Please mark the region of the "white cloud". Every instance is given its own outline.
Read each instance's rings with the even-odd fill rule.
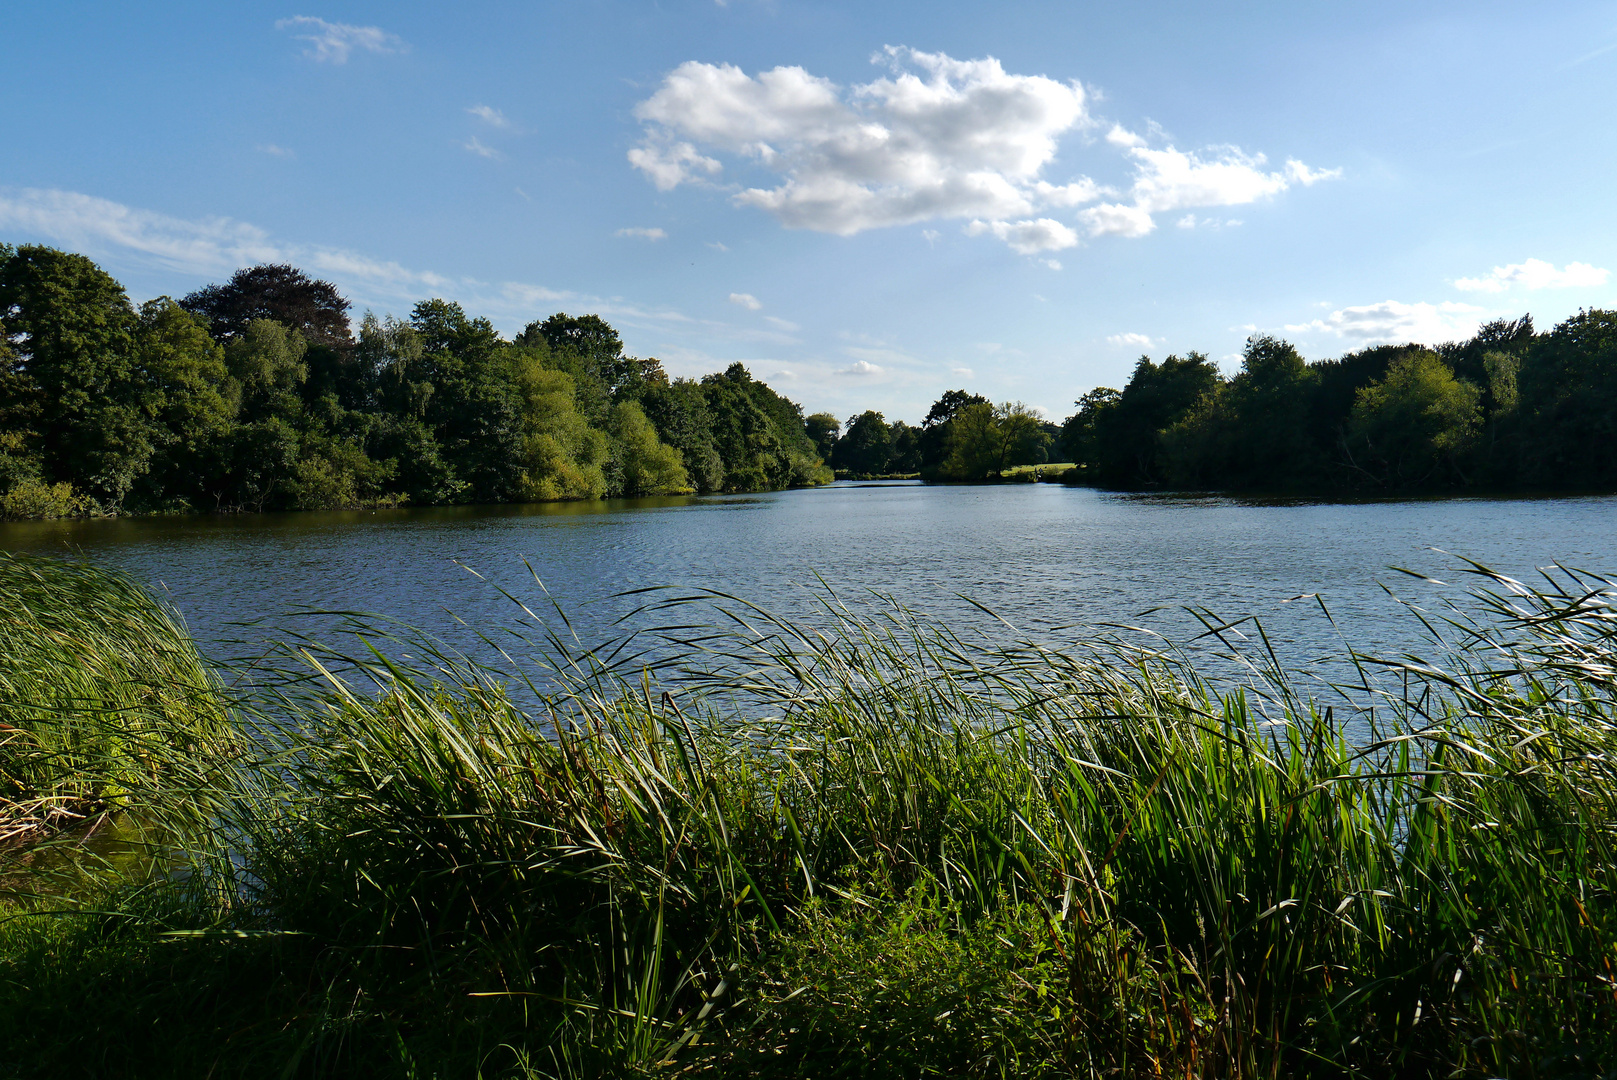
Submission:
[[[764,316],[764,320],[786,332],[790,333],[794,333],[801,329],[799,325],[784,319],[774,316]]]
[[[365,303],[407,302],[432,293],[460,298],[487,311],[531,318],[534,306],[560,302],[589,306],[603,314],[662,326],[691,321],[675,312],[644,310],[622,302],[521,283],[490,284],[469,279],[455,279],[339,248],[278,242],[254,225],[219,216],[186,220],[80,193],[57,190],[0,188],[0,229],[46,240],[102,259],[135,256],[177,272],[198,275],[226,275],[240,267],[269,262],[292,262],[317,276],[330,277]]]
[[[653,242],[660,241],[667,238],[667,232],[659,227],[626,227],[616,230],[615,235],[619,237],[638,238]]]
[[[1406,303],[1389,300],[1381,303],[1340,309],[1323,318],[1284,327],[1290,333],[1327,332],[1363,345],[1387,343],[1400,344],[1409,342],[1432,345],[1471,337],[1486,313],[1483,309],[1472,305],[1450,302],[1435,305],[1428,303]]]
[[[256,151],[277,157],[288,158],[296,158],[295,152],[290,149],[271,143],[256,145]]]
[[[989,232],[1005,242],[1017,253],[1030,255],[1046,251],[1060,250],[1076,246],[1079,242],[1078,233],[1068,226],[1049,217],[1034,220],[985,222],[981,220],[973,220],[965,229],[967,235],[976,236]]]
[[[1530,258],[1521,263],[1495,267],[1489,275],[1476,278],[1462,278],[1455,281],[1455,287],[1461,290],[1494,293],[1504,292],[1514,285],[1520,285],[1530,290],[1549,288],[1596,287],[1606,284],[1610,271],[1585,263],[1573,262],[1558,271],[1552,263]]]
[[[752,311],[760,310],[764,305],[752,294],[732,292],[728,298],[730,302]]]
[[[1043,406],[1034,405],[1029,407],[1030,411],[1040,420],[1047,419],[1050,414],[1050,410]]]
[[[1150,212],[1140,207],[1113,203],[1090,208],[1080,213],[1080,219],[1088,228],[1092,236],[1115,235],[1130,238],[1145,236],[1155,229],[1155,224]]]
[[[871,377],[883,374],[886,370],[880,366],[865,360],[858,360],[848,367],[834,371],[836,375],[851,377]]]
[[[340,23],[331,23],[312,16],[296,16],[277,21],[275,25],[278,30],[296,29],[306,31],[294,35],[295,39],[311,43],[303,55],[317,61],[344,64],[353,50],[359,50],[385,54],[408,52],[408,45],[398,37],[375,26],[357,26]]]
[[[726,245],[721,242],[715,241],[706,242],[706,246],[720,252],[727,252],[730,250]]]
[[[1115,346],[1126,346],[1146,348],[1154,345],[1154,339],[1147,335],[1133,332],[1109,335],[1105,341]]]
[[[722,165],[718,160],[701,155],[690,142],[650,144],[630,150],[628,154],[629,162],[649,175],[658,190],[667,191],[681,183],[696,179],[696,170],[716,177],[722,170]]]
[[[466,150],[478,156],[493,160],[503,160],[503,153],[482,143],[474,136],[466,142],[461,144]]]
[[[1151,148],[1144,137],[1115,125],[1105,140],[1123,150],[1134,161],[1135,175],[1128,193],[1132,202],[1103,203],[1085,210],[1079,216],[1092,235],[1144,236],[1155,229],[1154,214],[1201,207],[1244,205],[1279,194],[1295,184],[1306,186],[1341,176],[1341,170],[1315,170],[1294,159],[1287,161],[1283,171],[1267,172],[1262,169],[1267,159],[1261,154],[1250,155],[1233,146],[1215,147],[1201,153],[1180,151],[1171,145],[1160,149]],[[1192,212],[1177,220],[1176,226],[1190,229],[1199,223]],[[1240,225],[1239,221],[1229,220],[1223,225]],[[1200,224],[1217,225],[1216,221],[1204,220]]]
[[[1063,268],[1063,264],[1059,260],[1051,258],[1041,260],[1044,265],[1053,271],[1059,271]]]
[[[997,222],[1026,217],[1041,205],[1068,206],[1095,197],[1096,186],[1086,179],[1057,188],[1039,175],[1055,156],[1059,136],[1091,125],[1084,87],[1044,77],[1009,74],[995,58],[962,61],[940,54],[890,47],[875,58],[890,65],[892,75],[846,88],[797,67],[779,67],[750,77],[738,67],[689,61],[674,70],[635,113],[646,125],[645,141],[628,158],[664,190],[693,177],[696,167],[713,177],[723,166],[696,150],[697,143],[751,161],[782,178],[774,187],[747,187],[732,196],[738,204],[764,209],[787,226],[848,235],[867,229],[944,218],[974,217]]]
[[[973,369],[969,367],[958,366],[949,368],[949,373],[953,376],[966,379],[970,379],[975,378],[975,373]]]
[[[1078,246],[1077,230],[1040,212],[1089,206],[1076,219],[1091,235],[1144,236],[1155,230],[1154,214],[1200,207],[1242,205],[1341,175],[1288,159],[1280,171],[1265,170],[1265,157],[1229,145],[1192,153],[1149,144],[1164,134],[1154,123],[1145,136],[1114,124],[1103,141],[1132,160],[1135,175],[1125,195],[1083,176],[1058,185],[1044,178],[1063,136],[1094,127],[1089,94],[1079,82],[1008,73],[994,57],[964,61],[902,47],[888,47],[872,59],[890,66],[891,75],[845,87],[796,67],[779,67],[750,76],[734,65],[688,61],[669,73],[655,92],[634,110],[645,126],[643,142],[628,157],[662,191],[687,182],[710,183],[726,170],[717,153],[775,175],[772,184],[731,188],[734,203],[765,210],[786,226],[851,236],[866,229],[943,219],[970,219],[972,235],[993,234],[1023,255]]]
[[[941,238],[941,233],[936,230],[928,229],[924,229],[921,234],[930,247],[935,246],[937,241]]]
[[[468,113],[497,128],[507,128],[511,126],[509,121],[500,110],[484,104],[480,104],[467,108]]]
[[[27,232],[94,252],[114,246],[149,256],[176,269],[199,272],[280,259],[283,253],[261,228],[219,216],[187,221],[74,192],[26,188],[0,190],[0,226]]]

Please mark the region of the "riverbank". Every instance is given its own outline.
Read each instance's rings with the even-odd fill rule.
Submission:
[[[298,640],[207,685],[206,698],[230,716],[232,752],[196,740],[123,783],[112,803],[143,822],[161,857],[104,860],[66,834],[6,859],[7,911],[0,933],[0,1074],[497,1076],[1106,1075],[1588,1075],[1613,1053],[1614,833],[1617,675],[1601,580],[1567,578],[1553,594],[1488,577],[1446,665],[1359,658],[1364,683],[1312,704],[1256,651],[1246,685],[1212,684],[1171,654],[1113,640],[1060,648],[978,643],[895,607],[856,610],[811,633],[719,596],[656,592],[634,625],[676,652],[643,674],[629,649],[581,651],[562,636],[505,651],[531,660],[485,667],[360,623],[344,649]],[[4,610],[44,619],[63,607],[128,628],[131,617],[184,647],[177,625],[86,600],[87,570],[9,585]],[[110,731],[126,713],[113,692],[160,692],[163,678],[133,663],[66,711]],[[520,710],[502,687],[524,677],[546,685],[541,709]],[[751,629],[714,631],[728,611]]]

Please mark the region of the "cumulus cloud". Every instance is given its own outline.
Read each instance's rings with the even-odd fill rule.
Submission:
[[[1340,309],[1323,318],[1285,326],[1286,331],[1294,333],[1327,332],[1362,345],[1411,342],[1431,345],[1471,337],[1484,315],[1484,309],[1463,303],[1406,303],[1389,300],[1381,303]]]
[[[1070,206],[1094,197],[1097,187],[1087,179],[1056,187],[1042,177],[1062,135],[1091,125],[1087,93],[1080,83],[1007,73],[996,58],[960,61],[943,54],[890,47],[875,58],[890,67],[890,75],[845,88],[797,67],[778,67],[751,77],[734,65],[690,61],[677,67],[635,112],[647,128],[643,143],[628,158],[664,191],[697,175],[718,176],[723,164],[697,150],[699,144],[752,162],[781,177],[775,186],[743,188],[732,197],[739,204],[765,210],[789,227],[850,235],[866,229],[946,218],[973,218],[1008,223],[1045,206]]]
[[[468,113],[497,128],[510,128],[510,123],[500,110],[484,104],[480,104],[467,108]]]
[[[503,160],[503,154],[495,148],[489,147],[473,136],[467,142],[460,144],[470,153],[492,160]]]
[[[1129,202],[1102,203],[1083,212],[1080,217],[1092,235],[1144,236],[1155,229],[1155,214],[1203,207],[1244,205],[1282,193],[1295,184],[1306,186],[1341,176],[1341,169],[1315,170],[1296,160],[1288,160],[1281,171],[1266,171],[1264,154],[1248,154],[1233,146],[1215,147],[1201,153],[1181,151],[1174,147],[1152,148],[1144,137],[1115,125],[1107,137],[1107,142],[1124,150],[1134,163],[1134,178],[1128,193]],[[1192,212],[1175,222],[1181,228],[1193,228],[1198,221]]]
[[[1106,338],[1107,342],[1115,346],[1149,347],[1154,343],[1154,339],[1147,335],[1131,332],[1111,335]]]
[[[407,52],[409,46],[398,37],[375,26],[357,26],[341,23],[331,23],[319,18],[301,15],[277,21],[275,25],[278,30],[298,30],[303,32],[294,34],[293,38],[310,43],[303,54],[317,62],[345,63],[353,51],[358,50],[386,54]]]
[[[1078,233],[1068,226],[1049,217],[1034,220],[986,222],[974,219],[966,228],[966,234],[974,236],[991,233],[1008,244],[1017,253],[1030,255],[1046,251],[1060,250],[1076,246],[1079,242]]]
[[[730,302],[752,311],[759,311],[764,305],[752,294],[732,292],[728,298]]]
[[[1559,270],[1549,262],[1530,258],[1521,263],[1495,267],[1489,275],[1475,278],[1462,278],[1455,281],[1455,287],[1463,291],[1500,293],[1517,284],[1531,290],[1547,288],[1595,287],[1606,284],[1610,271],[1586,263],[1572,262]]]
[[[626,227],[616,230],[615,235],[619,237],[636,238],[654,242],[666,239],[667,235],[666,231],[659,227]]]
[[[726,170],[717,153],[775,175],[772,185],[731,187],[734,203],[764,210],[788,227],[851,235],[867,229],[944,219],[970,219],[968,233],[994,235],[1024,255],[1078,246],[1079,230],[1040,212],[1075,210],[1077,223],[1092,236],[1142,237],[1155,229],[1155,214],[1202,207],[1246,204],[1341,175],[1289,159],[1281,170],[1266,170],[1264,156],[1225,146],[1194,153],[1152,145],[1162,134],[1153,124],[1148,137],[1114,124],[1104,142],[1130,159],[1134,173],[1128,192],[1118,192],[1083,176],[1058,185],[1041,175],[1054,162],[1061,137],[1097,126],[1082,83],[1009,73],[994,57],[968,61],[902,47],[888,47],[872,59],[891,68],[889,75],[846,87],[792,65],[749,75],[737,66],[691,61],[678,66],[634,112],[644,125],[644,138],[628,157],[662,191],[689,182],[714,183]]]
[[[722,170],[722,165],[718,160],[701,155],[690,142],[652,144],[631,149],[628,154],[629,161],[648,175],[659,190],[668,191],[681,183],[697,179],[697,172],[716,177]]]
[[[833,374],[849,377],[871,377],[883,374],[886,370],[880,366],[865,360],[858,360],[848,367],[836,370]]]

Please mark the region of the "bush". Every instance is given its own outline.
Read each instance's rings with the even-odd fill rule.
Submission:
[[[0,498],[0,514],[9,519],[55,519],[79,516],[88,513],[90,509],[89,500],[77,494],[71,483],[48,484],[37,480],[21,480]]]

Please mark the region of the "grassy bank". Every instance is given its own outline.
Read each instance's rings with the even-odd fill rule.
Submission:
[[[1611,586],[1568,574],[1539,592],[1484,575],[1469,619],[1432,624],[1456,646],[1443,665],[1359,658],[1360,683],[1310,702],[1262,663],[1244,686],[1212,685],[1176,655],[1115,642],[1008,647],[966,638],[895,608],[827,609],[812,631],[720,596],[655,592],[622,649],[582,650],[568,638],[494,639],[505,655],[487,668],[370,629],[345,650],[291,642],[277,660],[205,685],[246,751],[223,756],[195,740],[174,746],[209,826],[158,858],[85,880],[74,895],[9,901],[0,945],[0,1074],[117,1076],[1598,1076],[1617,1052],[1612,826],[1617,817]],[[120,713],[84,696],[80,712],[101,724]]]

